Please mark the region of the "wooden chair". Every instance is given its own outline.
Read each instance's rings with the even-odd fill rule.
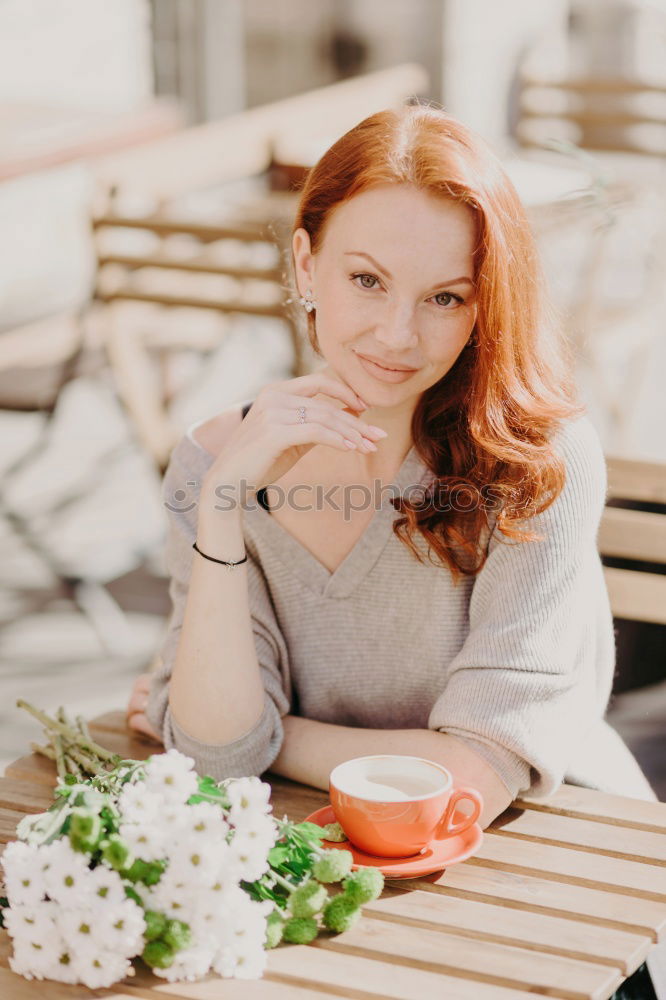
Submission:
[[[572,143],[583,149],[629,153],[661,157],[666,156],[666,85],[624,78],[565,78],[555,79],[539,78],[523,72],[519,75],[516,138],[524,147],[549,148],[559,140]]]
[[[605,575],[614,617],[666,626],[666,465],[621,458],[610,458],[608,462],[609,480],[609,501],[603,516],[599,536],[599,548],[605,563]],[[612,564],[621,562],[622,566]]]
[[[204,360],[223,342],[226,328],[222,323],[204,333],[185,328],[176,338],[169,330],[143,333],[127,321],[127,313],[117,307],[122,303],[149,303],[167,309],[182,308],[206,310],[227,316],[244,315],[275,317],[284,321],[293,349],[293,376],[305,373],[301,335],[290,310],[281,263],[283,247],[278,224],[254,224],[250,222],[223,225],[207,224],[166,215],[165,211],[134,218],[110,211],[92,221],[97,238],[112,229],[115,235],[140,230],[155,237],[156,248],[150,253],[113,252],[100,245],[95,297],[108,305],[107,350],[119,393],[132,418],[139,437],[160,470],[164,469],[179,433],[170,420],[168,406],[172,394],[169,364],[178,353],[195,351]],[[233,244],[266,251],[261,256],[272,261],[262,266],[244,264],[241,259],[232,264],[220,263],[220,250],[233,248]],[[228,294],[211,294],[196,287],[200,276],[217,277],[235,290]],[[167,250],[170,236],[185,236],[191,245],[187,253],[175,256]],[[170,290],[166,292],[150,278],[160,272],[169,272]],[[159,355],[159,364],[153,364],[149,354]]]

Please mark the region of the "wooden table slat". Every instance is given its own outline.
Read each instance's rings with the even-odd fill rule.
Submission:
[[[0,808],[0,843],[6,843],[16,838],[16,828],[18,824],[23,817],[24,813],[14,810]]]
[[[403,965],[488,984],[543,993],[556,993],[571,1000],[605,1000],[625,978],[618,969],[598,964],[472,939],[402,923],[396,923],[367,917],[343,934],[318,941],[317,947],[381,959],[391,968]]]
[[[468,862],[454,866],[433,879],[404,880],[403,886],[444,895],[454,895],[481,901],[486,900],[508,908],[519,908],[531,912],[567,918],[574,922],[582,922],[588,927],[592,924],[646,935],[656,941],[663,940],[666,935],[666,908],[664,904],[613,892],[489,867],[482,867]]]
[[[346,996],[359,1000],[420,1000],[424,998],[445,998],[449,1000],[526,1000],[524,991],[480,982],[393,963],[389,964],[377,959],[323,948],[317,945],[273,949],[269,956],[267,976],[298,985],[331,987]],[[209,1000],[218,1000],[211,992]],[[558,991],[554,996],[563,997]]]
[[[445,930],[449,933],[566,957],[581,961],[589,961],[621,969],[625,978],[641,965],[652,945],[652,937],[598,926],[588,926],[583,935],[580,924],[563,918],[513,909],[509,910],[495,904],[464,899],[417,890],[396,894],[391,894],[365,905],[362,911],[378,919],[387,919]]]
[[[648,801],[603,793],[582,787],[565,784],[561,786],[553,796],[541,799],[519,799],[514,803],[518,808],[570,816],[577,816],[582,819],[594,820],[619,826],[645,830],[649,832],[666,833],[666,810],[664,803]]]
[[[47,810],[53,802],[53,793],[51,788],[35,782],[28,783],[10,778],[0,778],[0,807],[9,808],[19,808],[25,813],[39,813]]]
[[[661,832],[649,832],[591,821],[581,818],[542,812],[509,808],[493,826],[493,832],[498,835],[505,835],[588,850],[596,854],[628,859],[645,863],[666,865],[666,836]]]
[[[151,974],[146,974],[145,983],[141,985],[122,985],[127,992],[122,996],[129,1000],[140,998],[144,1000],[195,1000],[322,1000],[322,991],[264,978],[252,980],[230,979],[211,976],[199,982],[187,982],[167,983]],[[345,994],[334,994],[340,996]]]
[[[56,785],[56,772],[53,763],[42,755],[30,754],[17,759],[8,765],[5,770],[5,777],[24,782],[34,782],[52,788]]]
[[[584,885],[594,888],[607,889],[659,902],[666,903],[666,868],[659,868],[633,861],[593,854],[572,849],[499,835],[487,830],[483,842],[478,851],[467,863],[498,867],[507,870],[549,878],[577,885]]]

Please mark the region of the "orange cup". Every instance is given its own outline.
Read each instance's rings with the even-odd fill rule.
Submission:
[[[453,788],[452,774],[442,765],[424,758],[405,755],[374,755],[350,759],[334,768],[329,777],[329,792],[332,809],[349,840],[362,851],[380,857],[400,858],[418,854],[434,840],[453,836],[464,832],[478,820],[483,807],[482,797],[474,788],[465,787]],[[457,805],[464,800],[472,803],[472,813],[455,823],[453,818]]]

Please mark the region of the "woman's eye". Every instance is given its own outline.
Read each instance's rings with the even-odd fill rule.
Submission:
[[[454,302],[460,304],[463,300],[458,296],[448,292],[437,293],[433,298],[436,301],[438,305],[447,306]],[[448,300],[445,302],[437,302],[438,299],[443,299]]]
[[[352,280],[355,281],[358,279],[361,279],[360,287],[368,289],[372,289],[376,286],[372,283],[377,282],[376,277],[370,274],[366,273],[360,273],[352,275]],[[368,279],[367,282],[363,279]]]

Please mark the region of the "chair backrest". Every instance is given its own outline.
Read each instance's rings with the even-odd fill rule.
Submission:
[[[613,615],[618,618],[666,625],[666,464],[618,458],[608,458],[609,481],[608,502],[602,518],[598,542],[603,561]]]
[[[666,156],[666,85],[622,78],[582,78],[542,79],[523,73],[519,78],[518,121],[516,127],[516,139],[524,146],[541,148],[549,145],[553,139],[563,139],[585,149]]]

